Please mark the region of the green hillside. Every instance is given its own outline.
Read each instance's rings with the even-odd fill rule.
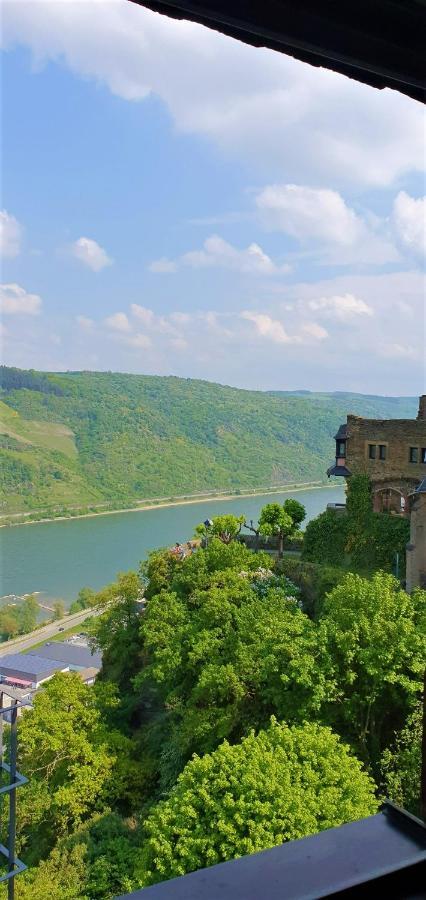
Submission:
[[[64,508],[70,509],[104,503],[122,505],[142,499],[184,495],[203,491],[247,489],[322,479],[333,454],[332,436],[348,412],[379,417],[415,417],[417,408],[416,398],[386,398],[347,394],[269,393],[242,390],[211,383],[182,378],[88,372],[49,374],[1,367],[0,437],[2,514]]]

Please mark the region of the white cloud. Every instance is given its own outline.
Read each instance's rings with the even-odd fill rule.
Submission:
[[[146,349],[150,348],[152,343],[150,338],[146,334],[138,333],[133,335],[127,336],[124,338],[126,344],[136,349]]]
[[[264,313],[255,313],[245,310],[240,314],[241,318],[253,323],[257,333],[260,337],[265,338],[277,344],[297,344],[308,342],[310,338],[316,341],[321,341],[328,336],[327,331],[321,326],[313,322],[303,323],[300,333],[289,335],[282,322]]]
[[[334,318],[344,322],[353,320],[355,316],[373,316],[373,309],[363,300],[356,297],[352,294],[347,293],[341,296],[337,296],[324,297],[317,299],[313,299],[308,302],[308,306],[312,311],[325,314],[326,316]]]
[[[159,316],[155,314],[153,310],[142,306],[138,304],[132,303],[130,308],[133,315],[148,330],[152,330],[163,333],[176,335],[176,329],[175,324],[170,321],[171,317]],[[178,312],[176,315],[179,316]]]
[[[7,47],[19,42],[29,46],[38,65],[47,60],[60,60],[81,76],[107,85],[111,92],[129,101],[142,101],[151,93],[163,100],[180,132],[201,134],[244,165],[273,169],[276,177],[298,182],[310,171],[312,184],[342,184],[388,185],[407,172],[424,168],[423,111],[421,105],[391,90],[379,91],[333,73],[306,65],[277,52],[253,48],[192,23],[174,21],[128,2],[68,2],[61,0],[4,3],[2,40]]]
[[[130,331],[131,326],[129,320],[127,316],[124,312],[118,312],[110,316],[105,319],[105,323],[107,327],[115,331],[121,332],[125,332]]]
[[[39,295],[29,293],[23,288],[15,283],[0,285],[0,304],[3,314],[14,315],[38,315],[41,309],[42,301]]]
[[[172,273],[176,271],[176,263],[173,261],[165,257],[152,261],[148,268],[150,272],[157,273]]]
[[[337,265],[346,265],[355,263],[380,265],[399,260],[399,255],[388,236],[386,223],[368,214],[364,217],[357,214],[337,191],[329,189],[318,189],[302,185],[288,184],[267,186],[257,194],[255,200],[262,222],[267,228],[284,232],[306,245],[317,244],[320,249],[320,261]]]
[[[311,239],[325,241],[350,246],[358,240],[363,226],[353,210],[349,208],[338,192],[327,189],[313,189],[309,187],[289,184],[267,186],[256,196],[256,205],[263,215],[266,224],[276,228],[304,242]]]
[[[81,237],[71,245],[71,249],[72,255],[89,268],[96,272],[100,271],[104,268],[112,264],[113,260],[108,256],[106,252],[95,240],[85,237]]]
[[[175,269],[169,268],[168,271],[175,271],[179,264],[196,269],[201,268],[222,268],[237,271],[243,274],[255,274],[272,275],[290,272],[290,266],[276,264],[263,250],[257,243],[251,243],[247,248],[238,249],[218,235],[213,235],[205,240],[202,249],[190,251],[184,254],[175,262],[168,261]],[[153,268],[157,263],[151,263],[150,267],[151,271],[164,271],[164,268]]]
[[[138,304],[132,303],[131,306],[131,310],[134,316],[135,316],[146,326],[150,326],[153,324],[155,316],[153,311]]]
[[[78,315],[77,317],[76,315],[76,321],[77,323],[82,329],[87,330],[93,328],[94,324],[94,320],[88,317],[82,315]]]
[[[404,245],[420,255],[426,254],[426,197],[416,199],[410,196],[404,191],[400,191],[395,200],[393,212],[393,220],[397,234],[403,245]]]
[[[15,217],[4,209],[0,211],[0,256],[12,258],[19,254],[21,241],[22,229],[20,224]]]
[[[418,352],[415,347],[406,344],[396,343],[384,343],[378,346],[379,355],[389,359],[414,359],[418,356]]]
[[[253,313],[246,310],[241,313],[241,318],[253,323],[258,334],[262,337],[268,338],[275,343],[284,344],[291,343],[291,339],[281,322],[272,318],[268,314]]]
[[[308,322],[302,326],[302,331],[307,335],[319,341],[323,340],[329,336],[327,330],[322,326],[315,322]]]

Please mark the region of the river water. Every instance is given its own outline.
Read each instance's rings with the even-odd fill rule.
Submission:
[[[207,518],[226,513],[244,514],[247,520],[257,521],[260,510],[266,502],[281,502],[291,495],[303,503],[307,511],[306,522],[323,511],[329,502],[344,502],[344,487],[297,490],[289,492],[219,500],[93,517],[27,525],[0,529],[0,596],[13,593],[20,594],[38,591],[46,598],[62,598],[68,606],[83,585],[98,589],[114,580],[118,572],[136,568],[152,549],[185,541],[193,536],[195,526]]]

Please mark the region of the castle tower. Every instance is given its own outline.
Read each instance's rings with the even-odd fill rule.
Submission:
[[[426,588],[426,477],[418,486],[416,490],[409,496],[410,520],[410,541],[407,546],[406,583],[407,592],[409,593],[416,587]]]

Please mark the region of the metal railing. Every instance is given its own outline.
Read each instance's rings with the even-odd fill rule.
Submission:
[[[12,688],[5,690],[3,685],[0,685],[0,832],[0,862],[5,863],[7,868],[6,872],[2,875],[3,867],[0,871],[0,883],[8,881],[8,900],[14,900],[15,877],[26,869],[25,865],[16,855],[16,790],[29,781],[17,771],[17,721],[19,709],[29,705],[27,701],[23,701]],[[6,747],[4,742],[5,732],[5,723],[10,726],[9,739]]]

